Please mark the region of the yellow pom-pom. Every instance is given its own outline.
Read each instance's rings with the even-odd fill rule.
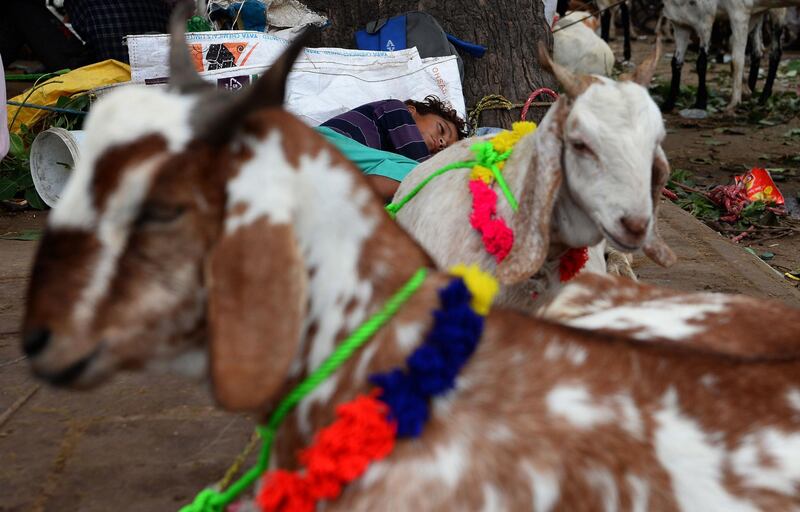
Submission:
[[[472,295],[472,301],[471,305],[475,312],[484,316],[489,312],[492,303],[499,289],[497,281],[489,274],[483,271],[476,265],[467,266],[462,264],[454,266],[450,270],[451,274],[462,278],[466,286]]]
[[[523,137],[535,131],[537,127],[535,123],[526,121],[521,121],[514,123],[511,131],[504,131],[495,136],[491,141],[493,148],[499,153],[503,153],[513,148],[514,145]]]
[[[511,131],[505,131],[495,136],[491,141],[494,149],[501,154],[513,148],[516,143],[524,136],[534,131],[536,127],[535,123],[529,122],[515,122]]]
[[[488,184],[491,184],[493,177],[492,171],[484,166],[476,165],[473,169],[471,175],[471,180],[479,179]]]

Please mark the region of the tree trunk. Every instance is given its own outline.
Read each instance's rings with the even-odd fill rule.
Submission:
[[[467,110],[471,110],[483,96],[499,93],[515,104],[523,104],[532,91],[541,87],[556,88],[555,78],[539,65],[537,53],[538,41],[543,41],[551,52],[554,40],[545,19],[542,0],[311,0],[305,2],[310,9],[328,16],[332,25],[322,31],[317,42],[321,46],[353,48],[355,44],[354,33],[372,20],[416,10],[428,12],[435,17],[446,31],[462,39],[484,45],[490,48],[480,60],[463,54],[465,73],[463,88]],[[521,107],[517,106],[512,110],[483,110],[479,125],[508,127],[520,117]],[[532,107],[527,114],[527,120],[540,121],[546,111],[545,107]]]

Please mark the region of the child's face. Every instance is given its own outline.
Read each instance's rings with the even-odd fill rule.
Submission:
[[[418,114],[414,107],[410,106],[409,108],[428,148],[432,155],[458,141],[458,134],[456,126],[451,122],[446,120],[440,116],[435,114]]]

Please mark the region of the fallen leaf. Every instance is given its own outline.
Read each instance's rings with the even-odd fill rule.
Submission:
[[[30,241],[40,240],[42,236],[42,230],[24,230],[20,232],[11,232],[1,235],[0,234],[0,239],[5,240]]]
[[[714,131],[721,134],[738,135],[746,135],[746,132],[739,130],[727,127],[723,127],[725,128],[718,128]]]

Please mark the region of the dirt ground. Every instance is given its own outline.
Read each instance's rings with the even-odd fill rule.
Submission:
[[[174,511],[204,486],[218,480],[249,439],[254,424],[246,417],[225,413],[214,407],[203,384],[168,375],[123,374],[99,389],[77,393],[44,387],[32,377],[19,347],[19,328],[36,241],[24,239],[42,228],[46,215],[38,212],[0,213],[0,340],[0,511]],[[636,260],[636,270],[642,281],[689,290],[730,292],[770,298],[800,307],[800,289],[757,257],[744,251],[749,244],[758,254],[767,250],[776,253],[772,265],[795,269],[800,267],[800,238],[796,235],[759,244],[747,242],[737,245],[672,204],[664,203],[660,218],[662,235],[678,254],[679,261],[672,269],[662,269],[641,257]],[[782,136],[789,130],[800,125],[796,117],[777,126],[753,125],[717,114],[704,121],[688,121],[675,114],[665,116],[669,132],[665,148],[673,166],[694,172],[699,186],[728,183],[731,176],[755,165],[799,170],[797,142]],[[778,184],[789,202],[795,199],[800,181],[796,173]],[[648,51],[649,42],[637,41],[634,46],[636,61]],[[660,78],[668,80],[669,60],[661,62]],[[797,84],[778,85],[786,90]],[[713,77],[723,67],[715,66]]]

